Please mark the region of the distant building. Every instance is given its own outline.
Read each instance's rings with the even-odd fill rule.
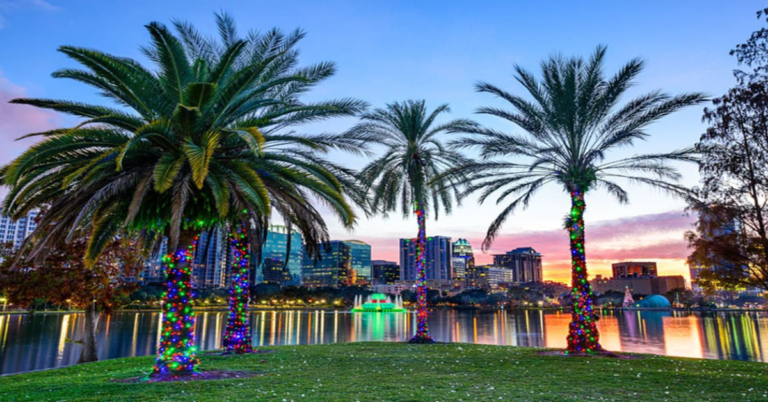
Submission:
[[[494,266],[502,267],[511,271],[513,276],[513,283],[543,282],[542,255],[530,247],[523,247],[517,248],[504,254],[498,255],[494,255]]]
[[[303,246],[303,240],[301,234],[296,231],[292,231],[290,235],[290,250],[288,250],[288,242],[289,236],[287,227],[274,225],[269,227],[267,234],[266,240],[263,245],[261,260],[258,268],[253,271],[252,278],[252,283],[275,283],[285,286],[289,285],[300,286],[302,282]]]
[[[14,222],[11,218],[5,215],[0,215],[0,242],[5,243],[13,243],[14,248],[18,249],[26,238],[33,232],[36,227],[35,219],[40,212],[37,210],[32,210],[23,217]]]
[[[675,275],[673,276],[663,276],[655,278],[652,278],[652,288],[653,294],[658,294],[663,295],[674,289],[685,289],[686,285],[684,277],[681,275]]]
[[[374,260],[371,262],[372,276],[372,284],[381,284],[394,285],[396,281],[400,280],[400,266],[395,262],[380,260]]]
[[[622,277],[607,279],[597,278],[591,282],[593,291],[600,294],[611,291],[624,293],[627,286],[633,294],[638,295],[664,294],[676,288],[685,288],[685,281],[684,277],[680,275],[675,276],[647,277]]]
[[[372,291],[376,293],[381,293],[393,295],[398,295],[404,290],[410,290],[412,287],[412,285],[407,283],[404,284],[400,283],[395,284],[374,284],[372,287]]]
[[[465,239],[460,238],[452,244],[452,279],[460,280],[464,280],[468,269],[470,269],[475,266],[475,261],[472,249],[470,243]]]
[[[483,265],[481,266],[476,266],[469,270],[465,280],[467,287],[478,288],[482,288],[495,290],[501,287],[507,287],[514,283],[514,274],[513,270],[503,267],[492,265]]]
[[[464,283],[465,288],[482,288],[487,286],[487,281],[485,278],[487,273],[482,266],[475,265],[467,268],[465,272]]]
[[[320,244],[320,257],[316,260],[305,252],[303,257],[302,272],[304,285],[310,287],[330,286],[334,287],[352,285],[369,284],[371,279],[371,246],[363,242],[355,240],[347,241],[332,241],[325,245]]]
[[[612,263],[613,277],[616,278],[641,277],[657,277],[657,266],[656,262],[642,262],[628,261],[626,262]]]
[[[151,256],[145,261],[144,268],[138,275],[138,280],[143,283],[158,283],[163,281],[165,277],[165,270],[162,263],[162,257],[167,254],[167,239],[163,238],[160,246],[156,255]]]
[[[192,265],[193,281],[193,286],[197,288],[203,287],[214,288],[229,287],[229,264],[233,258],[229,247],[228,234],[222,229],[217,228],[202,232],[199,237],[197,245],[197,251]]]
[[[690,266],[689,269],[691,281],[691,287],[694,292],[701,292],[701,287],[699,286],[697,281],[700,274],[705,268],[700,267],[696,266]]]
[[[192,263],[192,284],[194,288],[210,287],[217,288],[228,287],[230,283],[229,265],[233,259],[228,244],[228,234],[219,228],[201,233],[198,239],[196,253]],[[165,268],[161,260],[168,252],[167,241],[164,237],[156,254],[150,256],[146,261],[143,269],[138,275],[138,281],[145,283],[159,283],[165,280]],[[130,280],[133,278],[125,278]]]
[[[431,279],[444,280],[451,279],[452,273],[452,262],[451,241],[450,237],[437,236],[427,237],[425,258],[426,262],[425,270],[426,279]],[[402,280],[413,280],[417,279],[415,266],[416,260],[416,239],[400,239],[400,264],[401,274],[400,276]]]

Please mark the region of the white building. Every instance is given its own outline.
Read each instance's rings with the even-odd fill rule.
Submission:
[[[15,248],[20,247],[25,238],[31,234],[36,227],[35,219],[40,211],[37,210],[32,210],[25,216],[16,221],[12,221],[10,217],[0,214],[0,242],[5,243],[12,242]]]
[[[412,284],[405,283],[403,284],[376,284],[372,286],[373,292],[377,293],[381,293],[393,295],[398,295],[404,290],[412,290]]]

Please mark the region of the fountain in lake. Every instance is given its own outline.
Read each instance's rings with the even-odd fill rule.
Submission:
[[[364,303],[362,295],[357,295],[354,300],[354,306],[352,310],[354,312],[405,312],[406,310],[403,306],[402,296],[396,295],[391,298],[391,296],[379,293],[374,293],[366,298]]]

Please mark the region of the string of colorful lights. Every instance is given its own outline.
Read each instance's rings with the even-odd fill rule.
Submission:
[[[572,318],[567,339],[567,352],[574,353],[592,353],[602,350],[599,341],[599,334],[596,322],[597,318],[593,309],[593,302],[594,296],[587,278],[587,271],[584,244],[585,246],[585,239],[583,215],[585,207],[584,194],[578,190],[571,190],[572,208],[570,213],[568,229],[570,237],[570,243],[572,266],[572,298],[573,302],[572,311]]]
[[[409,342],[412,343],[433,343],[434,341],[429,334],[427,322],[427,291],[425,269],[425,249],[426,243],[425,212],[420,202],[416,202],[415,207],[419,229],[416,245],[416,263],[417,285],[417,331],[415,335]]]
[[[166,254],[162,259],[165,269],[166,292],[163,293],[163,307],[162,332],[155,365],[150,377],[154,378],[175,377],[195,374],[199,361],[196,357],[195,336],[195,314],[193,310],[193,300],[194,296],[191,286],[191,265],[194,258],[199,236],[195,236],[192,242],[186,248],[173,253]]]
[[[231,286],[229,290],[229,316],[223,340],[224,353],[244,354],[253,352],[251,334],[248,315],[249,291],[249,279],[250,245],[248,239],[246,225],[240,224],[234,232],[229,234],[233,254],[232,273],[233,277]]]

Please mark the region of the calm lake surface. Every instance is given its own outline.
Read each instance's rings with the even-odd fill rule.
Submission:
[[[700,358],[745,360],[768,362],[768,314],[755,312],[690,313],[686,312],[630,311],[605,313],[599,322],[602,345],[609,350]],[[259,346],[368,341],[405,341],[414,333],[416,321],[414,313],[352,313],[340,311],[298,311],[256,311],[251,314],[254,344]],[[570,315],[551,311],[471,311],[440,310],[429,313],[429,330],[437,341],[559,348],[564,347]],[[37,314],[0,315],[0,374],[4,374],[64,366],[77,363],[82,347],[67,340],[81,339],[84,322],[82,314]],[[156,312],[120,313],[102,317],[99,326],[98,355],[102,359],[155,354],[159,334],[160,314]],[[196,332],[198,346],[203,350],[220,348],[227,312],[199,312]]]

